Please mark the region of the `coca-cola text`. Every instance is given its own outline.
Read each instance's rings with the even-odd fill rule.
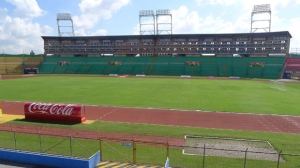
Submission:
[[[31,119],[55,121],[73,121],[77,122],[78,121],[83,122],[87,119],[85,119],[85,114],[84,110],[83,105],[65,104],[60,104],[40,103],[33,103],[29,102],[24,104],[25,119]]]
[[[70,104],[66,105],[53,104],[39,103],[33,103],[28,106],[28,111],[31,113],[40,113],[45,114],[62,115],[70,116],[75,113],[77,112],[74,109],[74,105]]]

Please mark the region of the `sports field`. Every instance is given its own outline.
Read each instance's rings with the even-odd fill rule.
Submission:
[[[57,102],[58,103],[76,103],[90,105],[112,106],[133,107],[148,107],[168,109],[198,110],[263,114],[270,114],[291,115],[300,116],[299,110],[298,101],[300,93],[300,85],[286,83],[287,92],[269,88],[268,80],[261,80],[257,81],[253,80],[207,80],[202,78],[190,79],[172,78],[168,79],[164,78],[120,78],[88,77],[77,77],[63,76],[59,77],[49,76],[45,77],[39,77],[22,79],[6,80],[1,81],[0,85],[1,91],[0,99],[4,100],[17,101]]]
[[[21,79],[5,80],[0,81],[0,100],[9,101],[28,101],[45,102],[72,103],[90,105],[153,108],[166,109],[194,110],[261,114],[271,114],[299,116],[299,108],[297,104],[300,91],[300,85],[296,83],[284,83],[286,91],[269,88],[269,80],[241,80],[215,79],[195,78],[191,79],[173,78],[123,78],[91,76],[37,76],[39,77]],[[287,153],[300,153],[300,134],[277,133],[211,129],[188,126],[166,126],[162,124],[157,125],[137,124],[114,122],[108,122],[100,120],[91,124],[63,125],[57,125],[49,124],[49,126],[72,129],[97,131],[147,136],[162,136],[176,138],[182,138],[186,135],[195,135],[225,137],[249,139],[266,140],[270,142],[278,152],[281,150]],[[298,164],[299,157],[288,157],[281,167],[287,167]],[[242,162],[235,159],[226,159],[231,167],[237,162]],[[23,119],[9,122],[13,124],[24,124]],[[271,164],[261,161],[257,161],[256,164],[262,166]],[[213,166],[222,167],[222,162],[214,162]],[[182,164],[182,163],[173,162],[174,166]],[[186,158],[187,161],[192,162],[190,158]],[[39,125],[38,122],[33,125]]]

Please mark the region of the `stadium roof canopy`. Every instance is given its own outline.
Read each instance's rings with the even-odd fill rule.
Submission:
[[[88,39],[99,38],[104,39],[111,39],[111,40],[123,38],[162,38],[167,37],[165,38],[173,37],[182,38],[197,37],[195,36],[202,37],[216,37],[214,38],[223,37],[229,37],[240,36],[238,37],[244,36],[253,37],[262,36],[266,36],[273,35],[271,36],[282,35],[286,35],[290,38],[292,38],[291,33],[290,35],[289,31],[280,31],[278,32],[271,32],[251,33],[236,33],[216,34],[176,34],[156,35],[125,35],[97,36],[72,36],[74,37],[68,36],[42,36],[43,39]]]

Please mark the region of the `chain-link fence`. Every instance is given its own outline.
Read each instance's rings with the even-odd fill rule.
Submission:
[[[24,133],[12,130],[10,131],[0,131],[0,148],[17,150],[50,154],[66,156],[85,158],[89,158],[91,156],[99,150],[98,143],[90,139],[85,139],[85,140],[71,136],[63,135],[59,137],[56,135],[45,134],[37,132],[33,132],[24,134]]]
[[[143,136],[119,134],[103,133],[78,130],[69,130],[46,127],[28,130],[27,126],[17,126],[9,127],[2,124],[0,128],[0,148],[10,149],[59,155],[83,158],[87,158],[101,149],[101,161],[109,161],[122,162],[134,164],[150,164],[163,166],[167,157],[170,159],[170,167],[206,168],[225,167],[232,168],[236,167],[251,168],[264,167],[273,168],[300,168],[300,154],[289,154],[274,150],[273,152],[266,150],[254,150],[254,148],[242,148],[236,149],[228,142],[230,145],[221,147],[215,143],[221,140],[214,140],[210,139],[211,143],[195,143],[195,138],[191,141],[185,139],[179,139],[159,137],[153,138]],[[268,147],[264,145],[255,145],[264,148]],[[242,143],[250,144],[255,142],[243,142]]]

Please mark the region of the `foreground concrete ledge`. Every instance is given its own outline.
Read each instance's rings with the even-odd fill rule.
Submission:
[[[56,155],[45,154],[41,153],[29,152],[14,150],[4,149],[0,149],[0,160],[15,162],[19,162],[20,163],[36,165],[53,167],[62,168],[94,168],[100,161],[100,153],[99,151],[87,159],[74,157],[71,157]]]

